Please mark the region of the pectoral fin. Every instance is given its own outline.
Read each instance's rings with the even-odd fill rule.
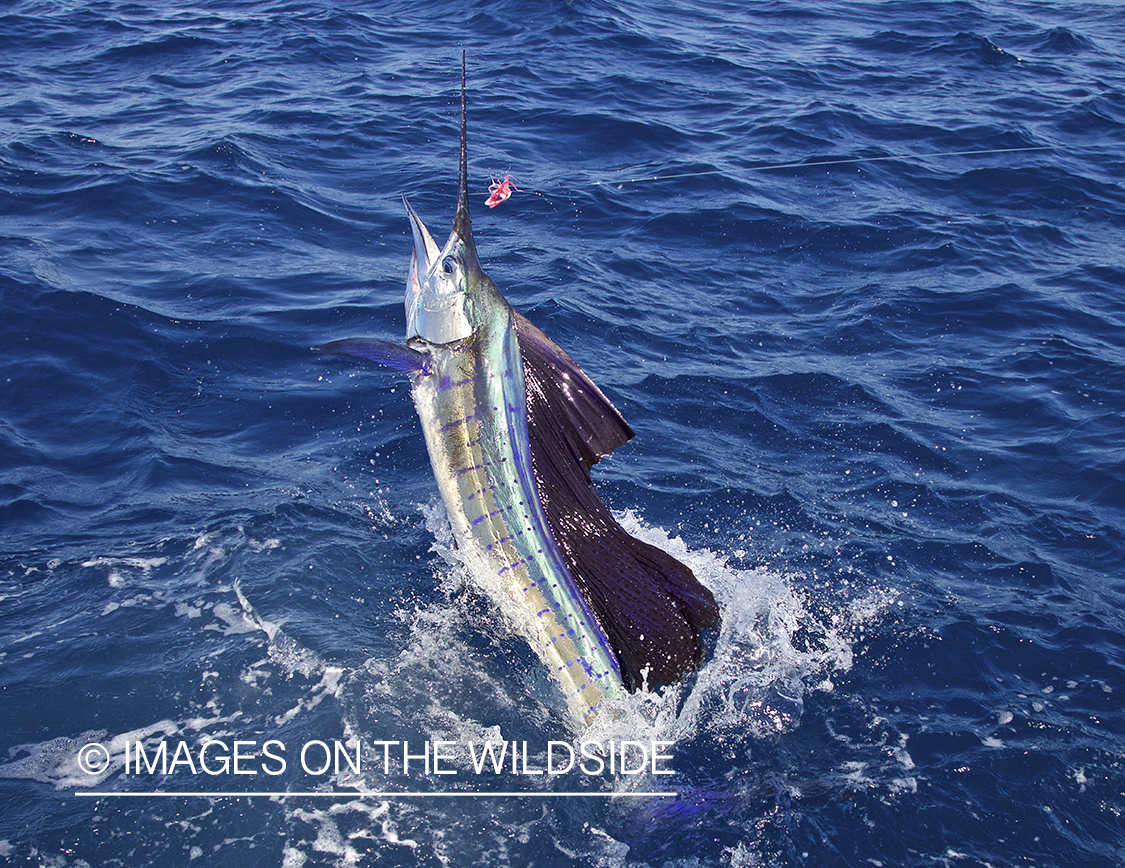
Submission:
[[[312,348],[314,352],[330,353],[360,357],[391,368],[401,373],[409,374],[427,371],[429,361],[429,355],[387,340],[376,338],[350,338],[335,341]]]

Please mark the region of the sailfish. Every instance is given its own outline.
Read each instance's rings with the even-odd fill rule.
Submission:
[[[448,239],[440,247],[404,196],[414,241],[406,288],[406,345],[378,338],[349,338],[315,347],[316,351],[362,357],[407,375],[431,462],[459,554],[474,578],[549,669],[575,719],[589,725],[607,700],[629,691],[677,682],[701,663],[704,631],[719,626],[719,609],[713,597],[683,562],[627,533],[592,488],[592,465],[630,439],[634,433],[610,401],[570,356],[510,304],[480,265],[469,216],[464,59],[461,71],[460,166],[456,210]]]

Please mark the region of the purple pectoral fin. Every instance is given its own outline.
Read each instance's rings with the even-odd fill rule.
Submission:
[[[429,355],[387,340],[375,338],[350,338],[331,342],[312,348],[315,352],[339,354],[360,357],[391,368],[401,373],[408,374],[423,372],[427,369],[429,362]]]

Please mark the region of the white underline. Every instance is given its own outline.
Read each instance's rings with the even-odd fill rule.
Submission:
[[[309,798],[377,798],[384,799],[407,798],[487,798],[491,797],[564,798],[591,798],[676,797],[679,793],[672,791],[626,793],[608,792],[547,792],[525,791],[470,792],[466,791],[430,792],[398,791],[290,791],[210,792],[164,791],[135,792],[123,791],[75,791],[74,796],[106,798],[134,798],[138,797],[171,798],[201,797],[206,798],[240,798],[259,797],[282,798],[292,797]]]

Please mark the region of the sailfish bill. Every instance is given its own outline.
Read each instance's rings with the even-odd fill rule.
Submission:
[[[468,210],[464,56],[462,60],[460,166],[456,213],[448,240],[440,248],[404,197],[415,243],[406,285],[406,346],[377,338],[356,338],[330,342],[315,350],[365,358],[408,375],[435,476],[460,554],[476,579],[550,669],[576,718],[589,724],[606,698],[625,690],[678,681],[701,661],[703,630],[719,625],[719,610],[711,594],[682,562],[626,533],[594,491],[590,476],[592,465],[634,436],[631,429],[606,397],[567,353],[509,304],[479,264]]]

